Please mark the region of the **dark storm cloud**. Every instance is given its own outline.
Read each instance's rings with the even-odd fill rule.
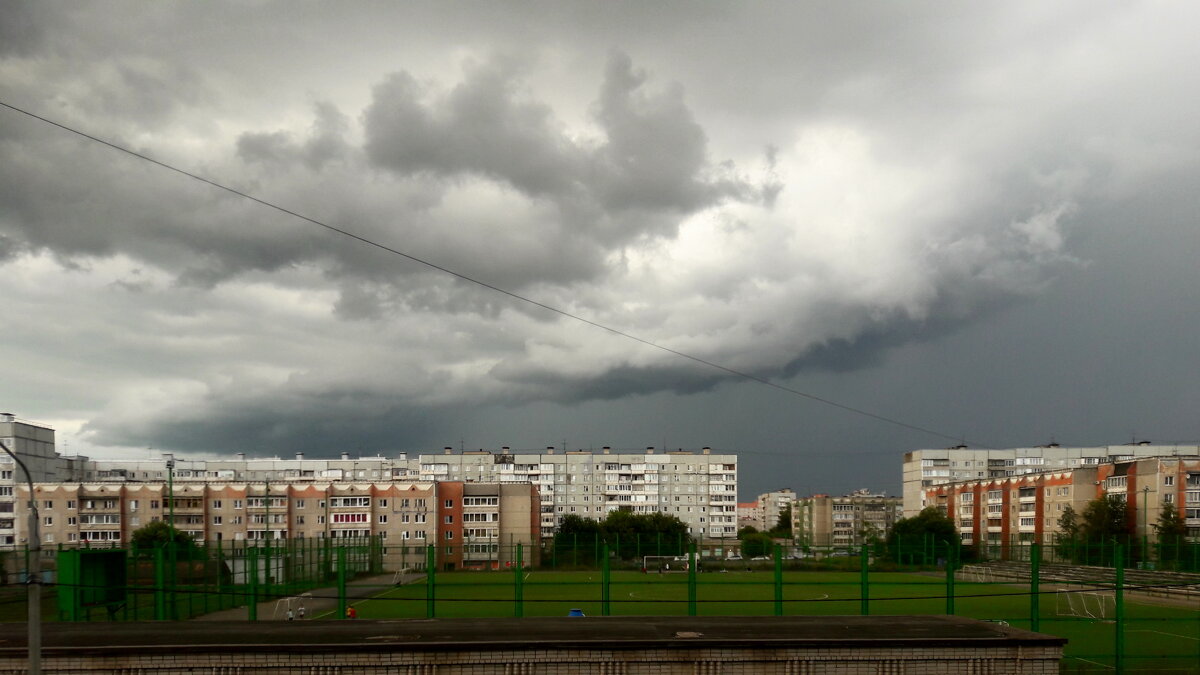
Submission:
[[[1163,184],[1193,185],[1200,176],[1195,72],[1194,11],[1151,5],[1016,2],[992,6],[777,6],[591,3],[407,5],[385,14],[355,3],[303,6],[267,2],[182,5],[24,3],[0,9],[0,82],[6,99],[440,265],[675,349],[816,393],[954,432],[1022,442],[1022,426],[1043,438],[1060,410],[1077,434],[1137,416],[1140,426],[1172,427],[1196,392],[1185,378],[1196,326],[1176,290],[1196,286],[1195,271],[1176,256],[1194,234],[1191,203]],[[437,443],[474,431],[477,444],[537,447],[548,433],[634,447],[666,434],[682,444],[823,451],[921,442],[748,392],[720,372],[710,372],[167,174],[5,112],[0,118],[0,287],[10,312],[40,318],[7,326],[0,357],[29,367],[13,374],[13,391],[30,392],[5,407],[88,431],[72,438],[134,447],[314,453]],[[1138,340],[1133,324],[1171,327]],[[1021,387],[1052,372],[1056,386]]]

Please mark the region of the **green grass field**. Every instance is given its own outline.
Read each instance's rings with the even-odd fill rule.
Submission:
[[[1125,599],[1126,671],[1200,673],[1200,607],[1166,607]],[[1045,586],[1040,597],[1040,631],[1069,638],[1063,669],[1067,672],[1110,671],[1116,642],[1116,622],[1075,615],[1059,615],[1069,611],[1064,598]],[[434,591],[436,617],[511,617],[516,615],[516,590],[513,572],[437,573]],[[564,616],[575,607],[594,617],[603,615],[601,572],[532,572],[522,576],[522,616]],[[696,612],[700,616],[743,616],[775,614],[775,584],[770,571],[698,574]],[[858,573],[820,572],[791,572],[783,574],[783,613],[787,615],[837,615],[861,613],[860,580]],[[688,576],[682,573],[652,574],[613,572],[609,582],[610,615],[688,615]],[[869,614],[876,615],[947,614],[946,585],[943,577],[903,573],[871,573],[869,581]],[[1005,622],[1016,628],[1030,629],[1030,600],[1027,587],[1017,583],[955,583],[954,615]],[[372,598],[354,603],[362,619],[426,617],[428,588],[425,581],[387,589]],[[1094,595],[1092,611],[1099,615],[1101,604]],[[1105,609],[1112,615],[1111,597]]]

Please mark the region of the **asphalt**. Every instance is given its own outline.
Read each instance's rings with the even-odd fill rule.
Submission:
[[[1051,646],[1066,643],[1063,639],[981,621],[945,616],[837,616],[829,617],[561,617],[470,619],[301,621],[262,621],[45,623],[42,640],[45,653],[101,653],[126,650],[239,651],[277,649],[281,646],[302,650],[470,650],[488,646],[558,648],[585,646],[615,649],[660,646],[665,648],[738,647],[905,646],[942,647]],[[0,623],[0,653],[25,648],[27,626],[22,623]]]
[[[329,618],[338,608],[337,587],[330,587],[313,590],[303,595],[291,598],[290,603],[285,598],[283,603],[277,598],[262,602],[257,605],[257,621],[286,621],[286,610],[289,603],[295,611],[302,605],[305,609],[306,619]],[[357,579],[346,588],[348,604],[352,606],[394,586],[395,582],[395,574],[389,574]],[[250,618],[247,606],[243,606],[230,609],[213,612],[196,617],[195,621],[215,622],[246,621]],[[405,575],[400,582],[407,584],[424,578],[424,574]]]

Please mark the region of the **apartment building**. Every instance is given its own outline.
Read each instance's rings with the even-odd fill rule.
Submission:
[[[971,480],[1004,478],[1056,470],[1069,469],[1155,457],[1186,456],[1200,455],[1200,445],[1156,445],[1145,441],[1131,444],[1089,447],[1066,447],[1053,443],[1044,446],[1003,449],[974,449],[964,446],[939,449],[924,449],[905,453],[902,468],[904,517],[912,517],[928,504],[925,500],[927,488],[943,484]]]
[[[706,542],[737,538],[737,455],[712,453],[709,447],[697,453],[679,450],[659,453],[653,447],[639,453],[617,452],[608,447],[598,451],[558,451],[550,446],[542,453],[522,453],[503,448],[497,453],[484,450],[456,453],[447,447],[441,455],[423,454],[407,468],[422,480],[460,480],[466,482],[531,483],[538,487],[540,496],[540,526],[542,537],[550,537],[566,514],[600,520],[616,509],[645,514],[658,512],[675,516],[688,525],[690,534]]]
[[[738,503],[738,528],[751,526],[760,531],[770,530],[776,527],[781,517],[792,505],[796,498],[793,490],[788,487],[761,494],[752,502]]]
[[[606,447],[599,451],[560,451],[550,446],[543,452],[515,452],[506,446],[497,452],[484,450],[460,452],[445,447],[442,453],[352,458],[347,452],[336,458],[308,459],[300,452],[293,459],[247,457],[243,452],[227,459],[183,459],[164,452],[143,458],[117,459],[90,459],[86,457],[61,457],[54,452],[54,431],[46,427],[19,422],[11,418],[7,427],[0,423],[0,438],[8,437],[21,444],[23,456],[38,456],[38,469],[31,468],[35,481],[66,481],[88,484],[174,482],[178,487],[193,483],[256,484],[266,481],[282,484],[330,483],[441,482],[532,484],[538,488],[540,500],[536,507],[540,537],[551,537],[564,516],[572,514],[599,520],[613,510],[674,515],[687,524],[692,535],[706,542],[737,538],[737,455],[712,453],[709,447],[696,452],[681,450],[661,452],[650,446],[643,452],[622,452]],[[0,526],[7,524],[4,492],[12,493],[12,477],[0,480]],[[13,543],[13,529],[0,527],[0,542]]]
[[[1104,463],[1072,469],[1000,478],[953,482],[926,488],[925,501],[942,509],[955,521],[964,544],[980,544],[995,556],[1012,542],[1050,543],[1060,531],[1059,520],[1068,507],[1081,514],[1090,501],[1102,496],[1113,496],[1127,503],[1130,534],[1154,537],[1154,528],[1164,504],[1173,504],[1185,519],[1191,537],[1200,538],[1200,456],[1170,456]]]
[[[445,569],[469,568],[497,569],[508,564],[518,543],[526,549],[524,561],[536,563],[540,540],[535,506],[538,502],[536,485],[385,482],[381,483],[199,483],[172,485],[158,483],[34,483],[42,546],[127,543],[134,530],[153,521],[170,522],[198,542],[279,541],[295,538],[344,539],[380,536],[402,567],[422,567],[425,562],[424,546],[436,545],[439,564]],[[16,538],[22,544],[28,537],[24,520],[29,488],[20,486]]]
[[[818,546],[849,546],[860,545],[873,538],[883,539],[902,512],[902,500],[898,497],[890,497],[883,493],[877,494],[864,489],[843,496],[815,495],[795,500],[792,511],[792,530],[794,539],[807,545]]]

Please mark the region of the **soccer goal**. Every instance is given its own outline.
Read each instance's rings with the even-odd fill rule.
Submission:
[[[1059,589],[1056,595],[1056,615],[1061,616],[1070,616],[1095,620],[1111,620],[1115,614],[1115,593],[1111,591],[1090,591],[1066,589]]]
[[[647,573],[664,572],[680,572],[687,571],[688,565],[688,558],[685,556],[643,556],[643,568]]]
[[[312,596],[311,592],[306,592],[299,595],[282,598],[276,601],[272,614],[272,619],[278,619],[282,610],[285,615],[288,610],[302,608],[306,606],[306,600],[311,600]]]
[[[958,580],[967,583],[991,583],[995,581],[991,568],[980,565],[969,565],[962,566],[958,571]]]

